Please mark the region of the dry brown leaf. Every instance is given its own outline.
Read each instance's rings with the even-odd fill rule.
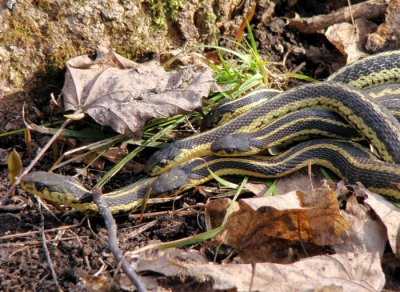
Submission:
[[[346,253],[350,252],[359,253],[363,253],[367,252],[374,253],[378,253],[381,257],[383,254],[386,246],[387,238],[386,229],[382,222],[372,217],[368,209],[362,204],[358,203],[356,196],[352,195],[347,201],[346,206],[346,210],[341,212],[342,216],[346,219],[350,227],[342,237],[345,243],[332,246],[337,253]]]
[[[328,256],[318,256],[306,259],[287,265],[269,263],[245,264],[228,264],[220,265],[202,262],[200,255],[194,256],[194,252],[189,253],[177,250],[167,251],[160,253],[157,258],[146,259],[146,256],[141,256],[137,271],[142,272],[149,271],[154,272],[185,281],[188,276],[191,282],[195,279],[200,284],[207,280],[211,281],[213,290],[256,291],[320,291],[325,288],[335,288],[341,291],[380,291],[384,286],[385,278],[381,268],[379,255],[370,253],[356,254],[352,253]]]
[[[400,208],[394,205],[383,197],[377,194],[371,192],[363,188],[363,192],[369,196],[365,202],[372,208],[386,227],[387,237],[389,241],[391,247],[394,253],[400,256]]]
[[[311,173],[305,168],[283,177],[279,179],[275,186],[277,193],[282,194],[288,193],[293,190],[299,190],[303,192],[311,192],[314,188],[320,186],[324,178],[321,174],[319,170],[320,167],[316,166],[317,167],[312,167],[312,171]]]
[[[347,64],[351,63],[366,55],[363,49],[366,39],[367,34],[372,32],[376,30],[376,25],[364,19],[357,19],[356,25],[348,23],[341,23],[335,24],[331,26],[326,30],[325,35],[330,42],[344,55],[347,56]]]
[[[136,270],[138,272],[147,271],[151,271],[159,273],[168,276],[172,276],[183,273],[186,271],[185,265],[190,264],[205,264],[208,262],[205,258],[195,251],[185,251],[180,249],[172,248],[167,250],[156,250],[152,252],[155,254],[151,254],[148,252],[140,257],[140,261]]]
[[[250,249],[254,250],[254,246],[260,246],[263,242],[268,241],[271,237],[285,240],[310,242],[319,245],[337,244],[342,242],[340,235],[347,229],[347,224],[340,214],[336,197],[336,193],[327,189],[317,189],[308,195],[299,191],[277,196],[246,199],[240,200],[235,207],[238,211],[235,212],[230,216],[225,229],[220,235],[220,240],[225,243],[239,249]],[[210,204],[218,204],[218,199],[209,203]],[[212,223],[213,227],[217,226],[219,222]],[[213,213],[215,218],[220,218]]]
[[[313,291],[314,289],[320,291],[324,288],[338,288],[342,291],[379,291],[383,288],[385,281],[385,277],[382,271],[379,256],[376,254],[367,253],[365,254],[349,254],[326,256],[319,256],[306,259],[290,265],[285,265],[268,263],[225,265],[191,265],[188,269],[189,274],[200,278],[208,276],[212,279],[214,290],[226,290],[251,291],[271,291]]]
[[[64,99],[64,106],[66,111],[76,111],[88,114],[99,124],[110,126],[118,132],[131,135],[135,138],[140,138],[142,129],[146,121],[153,118],[163,118],[179,114],[185,114],[200,107],[202,97],[207,96],[215,85],[210,68],[201,68],[200,72],[195,72],[195,67],[187,67],[179,71],[166,72],[160,64],[156,61],[139,64],[126,59],[116,53],[102,49],[95,60],[91,60],[88,56],[79,56],[68,61],[65,82],[62,92]]]

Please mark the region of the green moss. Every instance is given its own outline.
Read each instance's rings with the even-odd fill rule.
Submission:
[[[10,27],[3,35],[3,36],[0,40],[0,45],[4,45],[27,46],[31,46],[35,44],[41,38],[41,34],[40,30],[35,21],[26,15],[26,11],[30,6],[20,5],[17,10],[3,19],[4,23],[8,22]]]
[[[158,28],[166,28],[166,20],[172,21],[172,22],[176,21],[179,12],[183,7],[183,1],[177,0],[149,0],[149,5],[150,13],[153,19],[154,24]]]
[[[139,60],[139,61],[147,56],[147,55],[152,54],[156,51],[156,48],[152,46],[138,46],[137,43],[133,43],[129,44],[125,44],[117,45],[115,47],[116,54],[117,53],[126,58],[132,60]]]

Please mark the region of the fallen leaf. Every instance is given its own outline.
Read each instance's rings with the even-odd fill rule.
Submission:
[[[8,164],[9,176],[11,184],[13,184],[16,177],[20,175],[22,173],[23,165],[22,167],[22,162],[20,156],[14,147],[12,151],[8,156]]]
[[[263,196],[268,191],[268,187],[266,184],[262,183],[249,182],[247,183],[246,183],[244,188],[245,190],[254,194],[257,196]]]
[[[196,252],[187,252],[176,250],[161,252],[157,258],[147,259],[145,255],[140,256],[137,272],[144,272],[149,271],[171,277],[175,283],[178,278],[183,284],[186,279],[190,281],[192,289],[194,280],[201,286],[205,281],[211,282],[213,291],[313,291],[321,291],[325,289],[339,289],[339,291],[380,291],[385,283],[385,277],[382,271],[379,255],[371,253],[356,254],[350,253],[346,254],[318,256],[305,259],[289,265],[268,263],[246,264],[225,264],[221,265],[209,263],[203,263],[200,255],[194,256]]]
[[[64,99],[64,107],[66,111],[82,112],[89,115],[100,124],[110,126],[119,133],[127,134],[138,140],[141,136],[141,131],[146,121],[153,118],[163,118],[179,114],[185,114],[201,107],[202,97],[207,96],[215,85],[211,69],[202,67],[197,73],[195,67],[188,66],[179,71],[166,72],[160,64],[156,61],[139,64],[131,61],[113,52],[102,49],[95,60],[91,60],[88,56],[79,56],[68,61],[66,65],[67,69],[64,86],[62,92]]]
[[[386,248],[387,236],[386,229],[383,223],[372,216],[370,210],[365,205],[358,202],[356,196],[352,195],[347,201],[346,205],[346,209],[341,211],[342,216],[344,217],[349,225],[349,229],[342,236],[344,242],[341,244],[332,246],[336,253],[346,253],[350,252],[359,253],[364,253],[368,252],[373,253],[378,253],[381,258]]]
[[[260,247],[271,238],[283,239],[296,242],[300,241],[309,242],[318,245],[325,245],[342,243],[341,235],[347,229],[347,224],[340,214],[336,197],[336,193],[327,189],[317,189],[308,194],[298,191],[294,191],[284,195],[277,196],[243,199],[238,202],[234,202],[234,207],[237,211],[231,214],[224,230],[218,237],[223,243],[228,244],[240,250],[248,249],[256,254],[256,247]],[[220,204],[219,208],[211,207],[218,204],[218,200],[214,200],[208,203],[206,210],[213,209],[212,217],[217,218],[216,221],[211,223],[212,228],[220,225],[221,217],[216,215],[216,211],[225,212],[223,207],[227,205],[224,198],[224,203]]]
[[[390,245],[394,253],[400,256],[400,208],[395,206],[389,201],[383,197],[377,194],[371,192],[365,189],[362,189],[368,197],[365,202],[367,204],[371,207],[386,227],[387,236]]]
[[[385,281],[385,277],[382,271],[379,256],[378,254],[365,253],[367,254],[347,254],[327,256],[318,256],[306,259],[289,265],[285,265],[268,263],[225,265],[217,265],[213,264],[203,265],[191,265],[187,267],[189,275],[202,278],[207,276],[211,278],[214,290],[258,291],[322,291],[323,288],[335,288],[341,291],[379,291],[383,288]]]
[[[376,30],[376,25],[364,19],[357,19],[355,25],[348,23],[341,23],[335,24],[331,26],[326,30],[325,35],[330,42],[344,55],[347,56],[347,64],[351,63],[357,60],[366,55],[366,54],[363,50],[366,39],[367,34],[372,32]]]

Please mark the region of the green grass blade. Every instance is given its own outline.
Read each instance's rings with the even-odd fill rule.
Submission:
[[[229,207],[228,208],[222,224],[218,227],[203,233],[192,236],[182,239],[170,242],[163,244],[160,245],[160,248],[178,248],[191,244],[196,244],[214,237],[223,230],[230,215],[232,211],[233,204],[237,199],[244,187],[248,180],[248,177],[245,177],[242,182],[240,186],[239,186],[235,195]]]
[[[239,185],[232,183],[226,180],[215,174],[212,170],[208,168],[208,170],[213,178],[220,184],[225,187],[227,188],[236,189],[240,186]]]
[[[319,170],[323,177],[328,180],[332,180],[332,178],[326,169],[322,167],[319,167]]]
[[[235,51],[231,49],[218,46],[212,45],[207,45],[206,48],[215,48],[213,49],[224,51],[229,53],[237,57],[243,61],[243,63],[247,64],[251,63],[251,59],[246,55],[240,52]]]
[[[272,183],[269,186],[267,190],[263,195],[263,197],[272,196],[277,195],[278,193],[276,186],[276,185],[278,181],[278,179],[274,179]]]
[[[306,81],[311,82],[317,82],[319,81],[315,79],[306,75],[295,73],[288,73],[288,77]]]
[[[163,244],[160,245],[160,248],[166,249],[167,248],[178,248],[182,247],[186,245],[199,243],[206,240],[210,239],[214,237],[220,232],[223,230],[223,226],[222,226],[215,228],[206,232],[202,233],[182,239],[170,242]]]
[[[176,127],[185,120],[185,116],[183,116],[176,120],[174,124],[169,125],[153,136],[145,141],[144,141],[142,145],[137,147],[136,149],[131,152],[119,162],[99,180],[95,187],[100,188],[112,177],[119,171],[120,171],[123,166],[137,155],[144,149],[149,145],[157,140],[167,133],[169,131]]]
[[[233,204],[233,203],[237,201],[238,198],[245,186],[248,180],[248,179],[247,175],[243,180],[239,187],[230,204],[228,208],[223,221],[221,225],[221,227],[225,227],[226,224],[232,212]]]
[[[24,134],[26,128],[21,128],[23,129],[18,129],[10,131],[4,133],[0,133],[0,138],[3,137],[11,135],[20,134]],[[64,120],[60,120],[62,121],[56,121],[49,123],[38,125],[44,127],[58,125],[58,124],[62,124],[66,121]]]

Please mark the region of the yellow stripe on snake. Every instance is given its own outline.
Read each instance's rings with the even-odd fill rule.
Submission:
[[[103,195],[112,213],[131,211],[139,206],[149,187],[153,196],[189,185],[197,185],[211,179],[209,168],[218,175],[246,175],[260,177],[280,177],[310,164],[320,165],[327,168],[349,183],[360,182],[371,190],[396,200],[400,200],[400,165],[394,163],[400,163],[400,124],[387,108],[372,98],[374,88],[384,87],[374,92],[382,92],[394,84],[400,83],[400,51],[394,51],[370,57],[343,68],[328,79],[329,81],[304,85],[270,97],[248,111],[215,128],[195,136],[176,141],[153,155],[148,162],[146,169],[149,174],[160,176],[146,178],[119,190]],[[42,172],[31,173],[23,179],[22,186],[27,191],[54,202],[71,206],[82,211],[98,211],[89,192],[73,180],[59,175]],[[303,142],[276,156],[252,155],[276,144],[294,143],[315,136],[326,136],[334,139],[320,139]],[[369,149],[355,142],[336,139],[365,140],[374,147],[376,155],[371,153]],[[221,157],[210,155],[214,152],[225,155],[251,155],[240,157]],[[231,150],[229,144],[222,144],[227,139],[231,139],[234,146]],[[395,96],[387,99],[394,105],[392,110],[396,108]],[[242,144],[247,139],[252,147]],[[255,148],[254,141],[261,142]]]

